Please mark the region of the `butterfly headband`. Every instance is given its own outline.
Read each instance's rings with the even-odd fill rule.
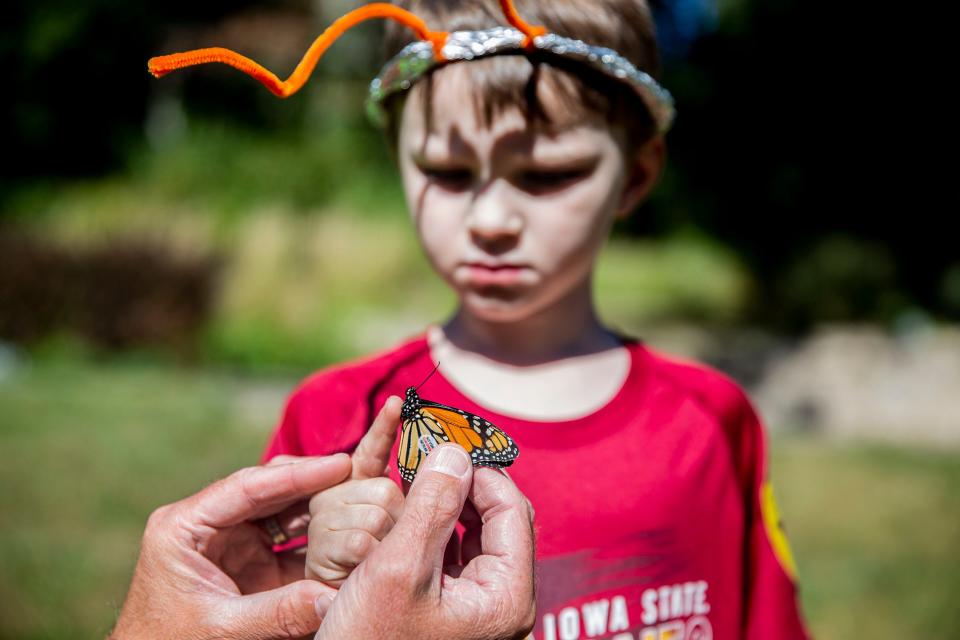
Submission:
[[[376,125],[381,126],[387,121],[383,101],[391,94],[409,89],[412,84],[432,69],[445,63],[505,53],[546,51],[551,54],[576,60],[606,75],[630,85],[648,108],[659,132],[664,133],[669,129],[675,115],[674,102],[670,93],[645,72],[636,68],[631,62],[610,48],[597,46],[549,32],[544,26],[529,25],[517,13],[512,0],[498,0],[511,27],[496,27],[484,30],[446,32],[429,30],[424,21],[412,13],[388,3],[376,2],[359,7],[336,20],[315,40],[287,80],[282,81],[274,74],[251,59],[226,48],[208,48],[150,58],[147,69],[157,78],[184,67],[215,62],[229,65],[257,79],[278,97],[287,97],[299,91],[309,78],[320,58],[333,41],[358,23],[375,18],[390,18],[411,28],[421,40],[408,45],[389,61],[370,85],[367,101],[367,114]]]

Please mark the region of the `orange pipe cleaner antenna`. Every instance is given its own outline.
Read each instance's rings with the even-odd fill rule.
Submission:
[[[533,50],[535,47],[532,40],[537,36],[546,34],[548,31],[546,27],[541,25],[531,25],[526,22],[520,17],[515,8],[512,0],[500,0],[500,4],[505,15],[509,23],[520,31],[525,34],[524,47],[528,50]]]
[[[287,97],[299,91],[309,78],[320,58],[329,46],[343,33],[360,22],[374,18],[390,18],[411,28],[421,40],[431,41],[437,60],[443,60],[442,49],[447,37],[447,32],[434,32],[429,30],[423,20],[412,13],[388,3],[379,2],[366,5],[349,12],[332,23],[313,43],[288,79],[283,82],[274,74],[251,59],[225,48],[207,48],[151,58],[148,62],[148,68],[151,74],[158,78],[178,69],[195,65],[217,62],[229,65],[251,76],[267,87],[271,92],[280,97]]]

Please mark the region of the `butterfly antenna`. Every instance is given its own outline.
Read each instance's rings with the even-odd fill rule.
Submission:
[[[436,365],[429,375],[414,389],[418,391],[420,387],[422,387],[438,369],[439,367],[439,360],[436,364]]]

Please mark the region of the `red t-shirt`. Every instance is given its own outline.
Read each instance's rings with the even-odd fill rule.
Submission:
[[[632,363],[627,379],[615,397],[591,415],[570,421],[544,422],[505,416],[478,405],[436,372],[420,390],[421,397],[481,415],[511,434],[521,451],[509,474],[535,507],[538,563],[537,623],[532,635],[538,640],[613,638],[620,640],[789,640],[807,638],[799,611],[793,565],[766,477],[766,453],[762,426],[743,390],[727,376],[702,365],[667,357],[636,341],[626,340]],[[352,451],[389,395],[403,396],[407,387],[419,384],[435,368],[423,333],[393,349],[318,372],[307,379],[290,397],[281,423],[265,453],[264,460],[279,454],[318,455]],[[401,482],[394,464],[390,476]]]

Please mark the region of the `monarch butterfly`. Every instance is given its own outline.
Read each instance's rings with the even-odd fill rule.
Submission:
[[[429,452],[443,441],[455,443],[463,447],[470,455],[474,465],[501,468],[510,466],[519,455],[519,451],[515,443],[504,431],[480,416],[459,409],[420,398],[414,387],[408,387],[401,412],[403,428],[398,451],[398,464],[401,477],[412,482],[420,464]]]

